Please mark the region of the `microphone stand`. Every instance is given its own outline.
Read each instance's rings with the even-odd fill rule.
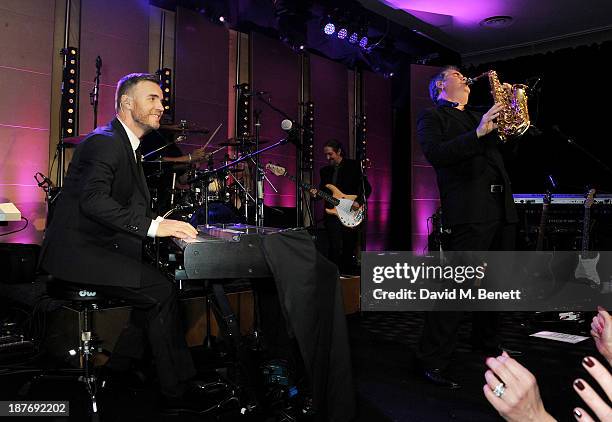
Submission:
[[[255,167],[255,190],[256,204],[255,225],[258,227],[263,227],[264,209],[263,210],[264,194],[262,174],[259,165],[259,154],[257,154],[254,161]],[[262,111],[260,110],[254,110],[255,124],[255,150],[259,151],[260,131],[261,125],[260,118]]]
[[[252,152],[248,154],[244,155],[217,168],[209,170],[202,172],[197,176],[187,181],[188,184],[194,183],[203,179],[209,175],[221,172],[225,170],[233,167],[239,163],[249,159],[271,149],[275,148],[288,142],[288,138],[284,138],[267,147]]]
[[[174,141],[168,142],[164,145],[150,152],[149,152],[143,156],[143,159],[147,159],[147,158],[168,147],[169,146],[174,145],[178,143],[183,141],[186,137],[183,132],[183,134],[179,135]],[[165,139],[158,131],[156,131],[160,137],[164,138]]]
[[[94,116],[93,128],[95,129],[97,126],[98,105],[99,101],[99,90],[102,61],[100,56],[97,56],[96,61],[96,76],[94,79],[94,86],[90,94],[90,103],[93,107],[93,118]]]
[[[612,176],[612,169],[605,164],[594,155],[583,147],[577,143],[570,137],[562,132],[556,125],[551,128],[569,144],[573,146],[579,150],[588,157],[598,164]]]

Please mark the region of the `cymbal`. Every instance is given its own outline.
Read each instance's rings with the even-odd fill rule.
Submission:
[[[178,124],[172,124],[160,125],[160,130],[164,130],[173,132],[198,133],[205,134],[210,132],[209,129],[203,127],[199,127],[195,125],[192,125],[182,122]]]
[[[240,146],[245,145],[252,146],[256,144],[255,139],[251,140],[247,138],[242,138],[244,141],[239,140],[242,139],[240,138],[231,138],[226,142],[222,142],[216,145],[221,146]],[[265,144],[269,142],[270,141],[266,140],[260,139],[259,144]]]
[[[67,137],[63,138],[63,142],[70,145],[69,147],[75,146],[79,144],[85,139],[87,135],[82,135],[84,136],[79,136]]]

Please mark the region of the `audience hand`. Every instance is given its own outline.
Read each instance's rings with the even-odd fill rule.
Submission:
[[[197,234],[197,230],[192,226],[188,223],[181,221],[173,220],[169,219],[165,219],[161,221],[158,227],[156,235],[158,237],[168,237],[173,236],[181,239],[192,238],[196,238]]]
[[[612,421],[612,409],[593,389],[587,382],[581,379],[577,379],[573,385],[575,391],[584,401],[588,406],[594,415],[601,421]],[[582,362],[583,365],[587,371],[599,384],[607,396],[608,401],[612,401],[612,377],[608,371],[598,360],[593,357],[585,357]],[[595,420],[582,408],[578,407],[574,409],[574,416],[577,420],[590,422]]]
[[[593,319],[591,325],[591,334],[595,342],[595,344],[598,350],[608,363],[612,365],[612,316],[602,307],[598,306],[598,314]]]
[[[505,420],[518,422],[531,421],[554,421],[555,419],[545,410],[534,375],[505,352],[500,356],[487,358],[486,364],[490,369],[485,372],[486,383],[483,388],[485,397]],[[500,397],[495,395],[494,390],[503,381],[505,390]]]

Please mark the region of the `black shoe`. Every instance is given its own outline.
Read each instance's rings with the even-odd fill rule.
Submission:
[[[424,369],[423,372],[424,377],[430,382],[436,385],[447,388],[452,389],[457,389],[461,388],[460,383],[450,378],[444,374],[443,370],[436,368],[431,368],[429,369]]]

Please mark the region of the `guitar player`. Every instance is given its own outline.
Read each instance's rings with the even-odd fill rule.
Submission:
[[[344,150],[342,145],[338,140],[332,139],[325,143],[323,150],[325,157],[329,164],[320,169],[320,180],[319,189],[331,193],[324,185],[330,184],[335,186],[344,193],[357,196],[353,205],[353,209],[357,209],[363,205],[371,192],[371,186],[362,171],[360,163],[355,160],[344,157]],[[331,261],[337,264],[341,274],[352,274],[356,269],[354,263],[354,255],[357,244],[358,236],[357,228],[344,227],[335,215],[325,213],[324,224],[327,233],[329,246],[328,257]],[[317,189],[311,189],[310,193],[316,198]],[[326,203],[325,207],[332,207]]]

